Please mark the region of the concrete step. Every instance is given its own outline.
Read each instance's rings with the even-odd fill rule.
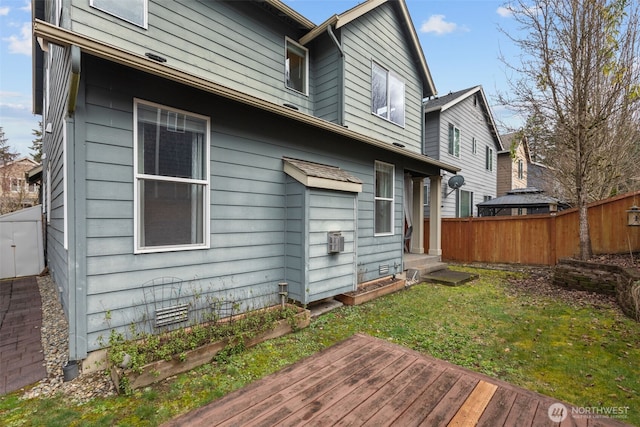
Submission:
[[[458,286],[475,279],[480,276],[476,274],[456,271],[452,271],[448,269],[442,269],[425,274],[421,276],[421,280],[432,283],[439,283],[450,286]]]
[[[405,254],[403,262],[403,270],[415,269],[432,268],[434,271],[440,268],[445,268],[447,264],[441,262],[440,257],[427,255]]]

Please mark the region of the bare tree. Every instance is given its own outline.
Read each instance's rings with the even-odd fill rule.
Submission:
[[[520,63],[504,63],[518,77],[510,81],[510,93],[499,96],[501,103],[529,118],[525,134],[535,132],[536,147],[541,162],[550,167],[565,196],[579,208],[580,259],[588,259],[591,255],[587,203],[607,197],[627,184],[639,161],[638,119],[640,102],[639,23],[638,0],[516,0],[507,6],[519,26],[516,32],[503,31],[521,50]]]

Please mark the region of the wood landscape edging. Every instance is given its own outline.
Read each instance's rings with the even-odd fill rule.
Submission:
[[[129,369],[112,366],[110,370],[112,379],[118,392],[123,392],[123,378],[127,379],[127,386],[131,391],[155,383],[172,376],[183,373],[202,365],[210,362],[216,354],[222,350],[230,343],[231,339],[227,338],[222,340],[207,344],[186,352],[182,355],[174,355],[171,360],[160,360],[144,365],[139,373]],[[298,311],[294,316],[294,328],[289,319],[282,319],[276,322],[274,327],[251,338],[243,343],[247,349],[267,340],[290,334],[296,328],[301,329],[307,327],[310,322],[310,311],[294,305]]]
[[[391,279],[391,276],[385,277],[362,283],[358,285],[358,291],[341,294],[334,298],[346,305],[359,305],[384,295],[395,292],[405,287],[406,283],[406,279],[394,279],[394,281],[387,285],[381,286],[376,286],[377,283]],[[373,289],[366,291],[367,287],[373,287]]]

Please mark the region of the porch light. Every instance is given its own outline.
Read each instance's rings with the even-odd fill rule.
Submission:
[[[631,226],[640,226],[640,209],[639,207],[634,205],[628,211],[627,209],[628,217],[628,225]]]

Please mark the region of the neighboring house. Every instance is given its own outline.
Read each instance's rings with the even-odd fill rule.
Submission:
[[[424,104],[425,114],[425,132],[424,136],[425,154],[437,160],[457,166],[462,170],[458,173],[464,177],[464,185],[459,188],[451,188],[447,184],[452,175],[445,175],[440,188],[442,195],[442,217],[460,217],[477,216],[476,204],[496,197],[497,171],[497,154],[504,150],[486,97],[481,86],[476,86],[471,88],[426,100]],[[427,200],[425,205],[430,206],[433,201]]]
[[[28,182],[27,173],[39,164],[28,157],[23,157],[0,165],[0,214],[4,214],[28,207],[38,204],[38,184]]]
[[[505,150],[498,152],[497,191],[497,195],[500,196],[507,194],[510,190],[524,188],[528,187],[528,167],[532,162],[526,137],[521,136],[520,132],[514,132],[500,136]]]
[[[519,197],[528,197],[527,194],[539,194],[544,193],[544,197],[549,198],[549,203],[552,205],[550,211],[554,211],[553,203],[558,204],[558,209],[566,208],[566,204],[559,199],[560,190],[550,170],[544,165],[536,161],[530,150],[528,139],[519,132],[514,132],[500,136],[506,150],[498,152],[498,176],[497,193],[498,197],[507,195],[514,190],[523,190],[515,193]],[[519,215],[535,213],[541,213],[539,206],[531,206],[529,210],[523,206],[519,206],[510,212],[505,209],[498,209],[498,215]],[[516,198],[510,199],[517,203]],[[534,199],[539,196],[532,196]]]
[[[83,360],[114,328],[123,331],[132,323],[157,330],[160,311],[178,321],[197,319],[196,311],[223,301],[243,310],[278,303],[278,283],[288,282],[288,296],[306,305],[356,288],[357,283],[402,271],[405,225],[415,217],[410,252],[423,253],[423,190],[425,178],[439,189],[443,172],[455,173],[458,168],[423,154],[422,100],[437,93],[404,1],[369,0],[317,26],[280,1],[187,1],[129,0],[126,7],[109,0],[68,0],[57,2],[35,1],[34,108],[52,132],[44,134],[44,196],[47,215],[48,266],[69,320],[70,359]],[[440,257],[440,220],[430,223],[430,254]],[[438,202],[429,214],[440,219]],[[140,319],[155,320],[155,325],[142,324]]]
[[[518,189],[527,188],[529,176],[528,169],[532,162],[526,137],[522,136],[518,131],[500,136],[505,150],[498,152],[497,189],[497,197],[507,195],[511,190]],[[505,209],[501,209],[499,215],[512,215],[527,214],[526,209],[517,208],[510,211]]]

